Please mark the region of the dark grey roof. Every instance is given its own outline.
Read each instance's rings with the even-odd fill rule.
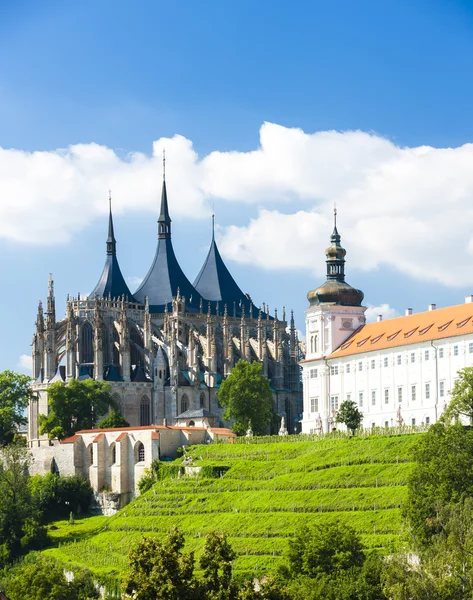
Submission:
[[[64,383],[65,379],[65,366],[61,365],[57,368],[55,375],[50,379],[49,383],[54,383],[59,381]]]
[[[123,379],[117,371],[115,367],[116,366],[111,365],[105,369],[104,376],[104,380],[107,381],[123,381]]]
[[[178,419],[185,419],[198,418],[211,417],[215,417],[215,415],[214,415],[205,409],[198,409],[194,410],[188,410],[182,413],[175,418]]]
[[[152,380],[148,378],[144,369],[142,366],[137,366],[132,370],[131,381],[134,382],[149,382]]]
[[[226,304],[228,312],[231,316],[235,305],[236,308],[236,315],[241,316],[243,307],[245,310],[245,314],[250,317],[250,307],[252,310],[252,317],[258,316],[258,309],[253,306],[251,302],[238,286],[222,259],[215,241],[214,233],[212,230],[212,239],[210,248],[205,261],[193,284],[195,288],[202,296],[205,300],[209,300],[213,302],[219,302],[219,311],[223,311]]]
[[[151,266],[146,276],[134,295],[137,301],[143,303],[147,295],[151,312],[163,312],[166,304],[169,308],[173,297],[177,296],[179,290],[181,296],[185,297],[187,312],[199,312],[201,297],[184,274],[176,258],[171,241],[171,220],[169,216],[166,187],[165,181],[163,181],[163,191],[161,201],[161,209],[158,221],[158,244],[155,256]]]
[[[135,301],[122,275],[116,255],[116,241],[114,235],[112,212],[110,207],[109,220],[109,225],[108,236],[106,244],[107,250],[106,260],[102,274],[96,286],[89,296],[89,300],[98,297],[103,298],[107,297],[118,298],[124,296],[131,301]]]

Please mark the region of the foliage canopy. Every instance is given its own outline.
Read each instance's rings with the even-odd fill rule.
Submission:
[[[336,419],[337,423],[344,423],[349,431],[353,434],[360,426],[363,419],[363,413],[360,412],[357,405],[354,401],[346,400],[341,403]]]
[[[19,426],[26,424],[25,410],[32,394],[30,385],[31,381],[30,377],[8,370],[6,370],[0,373],[0,447],[12,442]]]
[[[256,435],[262,435],[266,433],[271,422],[273,413],[272,403],[273,399],[269,381],[262,373],[262,364],[255,361],[251,363],[240,359],[228,377],[222,383],[218,395],[219,403],[226,408],[223,418],[227,420],[234,419],[233,430],[238,435],[244,435],[250,426]]]
[[[72,379],[67,383],[57,382],[48,387],[48,397],[49,415],[39,415],[40,434],[48,433],[50,438],[62,439],[71,436],[76,431],[83,429],[90,429],[94,427],[98,417],[107,413],[110,407],[116,408],[115,403],[111,395],[110,386],[107,382],[90,379],[82,380]]]

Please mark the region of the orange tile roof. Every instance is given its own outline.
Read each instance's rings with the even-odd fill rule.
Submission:
[[[69,443],[73,443],[79,439],[80,437],[79,435],[75,434],[74,435],[64,439],[59,442],[62,444]]]
[[[93,439],[93,443],[98,442],[103,436],[104,438],[104,433],[100,433]]]
[[[151,434],[151,439],[154,440],[159,440],[159,433],[155,431],[154,430]]]
[[[404,346],[424,342],[434,341],[473,333],[473,302],[410,315],[367,324],[360,327],[338,348],[326,358],[331,359]],[[307,360],[303,362],[312,362]]]
[[[117,438],[116,441],[119,442],[120,442],[127,437],[127,433],[126,432],[122,432]]]

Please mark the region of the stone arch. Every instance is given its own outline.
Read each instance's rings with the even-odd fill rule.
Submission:
[[[151,424],[151,411],[150,400],[147,395],[143,395],[140,402],[140,426],[147,426]]]
[[[87,468],[93,465],[93,458],[94,454],[93,447],[93,443],[90,443],[86,448],[86,459],[85,463]]]
[[[180,401],[180,415],[188,410],[189,410],[189,399],[187,395],[188,394],[183,394]]]
[[[146,457],[145,453],[145,449],[143,444],[141,441],[137,441],[135,445],[134,452],[134,462],[136,463],[140,462],[144,462]]]
[[[190,422],[189,420],[188,427],[195,427],[195,423],[192,419]]]

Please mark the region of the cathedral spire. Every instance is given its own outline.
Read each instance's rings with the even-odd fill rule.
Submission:
[[[109,190],[109,219],[108,236],[106,244],[107,250],[107,255],[111,255],[116,256],[116,241],[114,235],[114,231],[112,213],[112,205],[111,190]]]
[[[171,239],[171,219],[169,214],[168,205],[166,185],[165,174],[165,165],[166,161],[165,156],[165,150],[163,150],[163,181],[162,188],[161,203],[160,214],[158,220],[158,239]]]

